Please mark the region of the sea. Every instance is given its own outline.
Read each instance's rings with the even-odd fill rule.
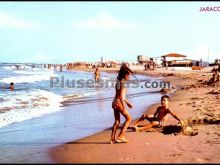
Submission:
[[[0,63],[0,130],[1,144],[16,142],[24,144],[26,140],[30,141],[33,136],[33,142],[40,142],[44,141],[58,143],[63,143],[72,140],[82,138],[111,127],[114,122],[114,115],[111,107],[111,103],[115,94],[115,89],[114,84],[118,73],[113,73],[101,72],[101,82],[94,82],[94,76],[93,72],[78,71],[72,70],[51,68],[49,69],[43,65],[37,64],[26,64],[4,63]],[[145,112],[147,107],[155,103],[159,103],[162,95],[160,92],[161,86],[148,88],[143,85],[147,82],[162,82],[161,78],[156,78],[144,75],[130,76],[131,84],[127,86],[127,97],[133,105],[133,109],[129,111],[133,118],[138,118]],[[14,90],[7,89],[12,81],[14,84]],[[13,132],[16,130],[16,139]],[[57,133],[60,136],[51,136]],[[51,128],[51,133],[47,130]],[[123,116],[121,122],[124,121]],[[43,123],[47,123],[42,127]],[[43,132],[44,129],[48,131]],[[27,125],[28,127],[23,127]]]

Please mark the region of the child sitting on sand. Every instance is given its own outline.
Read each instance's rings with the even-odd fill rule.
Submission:
[[[145,114],[144,114],[135,122],[133,128],[134,126],[135,131],[141,131],[149,129],[155,126],[159,127],[163,127],[168,117],[168,114],[170,114],[176,119],[180,122],[181,126],[182,125],[181,120],[170,110],[168,104],[169,106],[169,101],[170,97],[166,95],[165,95],[161,97],[161,106],[158,107],[156,111],[153,115]],[[143,119],[147,119],[150,123],[147,125],[142,127],[138,127],[137,125],[139,122],[145,120]]]

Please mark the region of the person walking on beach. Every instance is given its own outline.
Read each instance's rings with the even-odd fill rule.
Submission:
[[[97,67],[95,73],[94,71],[94,76],[95,82],[98,82],[100,79],[100,73]]]
[[[126,103],[129,108],[132,108],[132,104],[126,99],[126,91],[125,84],[128,79],[129,81],[129,78],[130,74],[134,74],[133,73],[125,64],[121,66],[121,67],[118,74],[117,79],[115,86],[115,89],[116,93],[112,103],[112,107],[114,111],[114,115],[115,121],[112,128],[111,139],[110,143],[125,143],[129,141],[125,138],[125,133],[128,127],[131,122],[132,118],[125,106]],[[125,119],[125,121],[117,138],[116,137],[115,138],[117,129],[120,123],[120,113]]]
[[[161,106],[159,106],[154,114],[152,115],[147,114],[147,113],[142,115],[139,119],[135,122],[133,128],[134,126],[135,131],[141,131],[149,129],[155,126],[159,127],[163,127],[165,123],[168,118],[168,114],[171,114],[174,118],[180,122],[180,123],[182,127],[182,123],[181,121],[169,108],[169,101],[170,97],[166,95],[165,95],[161,97]],[[144,120],[144,119],[148,120],[150,123],[145,126],[141,127],[138,127],[138,124],[139,122]]]
[[[168,69],[168,61],[165,60],[165,67],[167,71]]]
[[[60,72],[62,72],[63,65],[61,64],[59,66],[60,68]]]

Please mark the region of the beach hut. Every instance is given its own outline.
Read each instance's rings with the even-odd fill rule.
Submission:
[[[184,55],[183,55],[175,53],[170,53],[168,54],[160,56],[165,60],[168,61],[179,60],[183,60],[187,57]]]
[[[170,54],[163,55],[161,56],[164,63],[167,62],[168,64],[168,66],[175,66],[173,65],[178,66],[190,66],[192,62],[191,61],[191,60],[185,58],[188,56],[184,55],[175,53],[168,53]]]

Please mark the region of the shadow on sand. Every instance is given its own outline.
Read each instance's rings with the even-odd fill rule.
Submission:
[[[166,125],[168,126],[164,126],[161,132],[164,134],[171,134],[180,133],[182,131],[182,127],[181,126],[173,125]]]
[[[101,142],[95,141],[97,142],[69,142],[65,144],[109,144],[109,142]]]

